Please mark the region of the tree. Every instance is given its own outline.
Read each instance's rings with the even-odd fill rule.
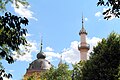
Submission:
[[[19,46],[21,45],[28,46],[27,42],[25,38],[25,34],[26,36],[27,29],[21,27],[24,25],[26,26],[28,24],[28,20],[26,18],[22,18],[11,14],[12,13],[5,13],[5,16],[0,16],[0,59],[3,59],[7,60],[9,64],[13,63],[14,62],[13,57],[14,53],[13,55],[13,51],[19,52],[16,54],[21,54],[20,51],[20,50]],[[15,4],[16,8],[19,8],[19,5],[17,4],[21,3],[23,6],[27,7],[29,5],[27,1],[25,0],[0,0],[0,11],[2,12],[6,11],[6,7],[9,2],[13,4]],[[9,78],[13,76],[10,74],[5,73],[5,71],[3,67],[1,61],[0,63],[0,80],[4,79],[2,78],[4,77],[6,77]]]
[[[59,64],[61,65],[57,68],[52,67],[51,69],[47,71],[42,75],[39,77],[43,79],[40,80],[71,80],[71,71],[67,69],[69,68],[67,64],[66,63],[64,64]]]
[[[112,17],[111,14],[118,18],[120,17],[120,0],[99,0],[97,4],[97,6],[107,6],[108,8],[104,13],[103,11],[103,15],[105,15],[104,19],[108,19],[107,20]]]
[[[19,8],[18,2],[19,3],[23,4],[22,5],[27,7],[29,4],[26,0],[0,0],[0,11],[3,12],[6,10],[6,6],[9,2],[13,4],[14,2],[17,9],[18,8]]]
[[[41,80],[39,75],[44,73],[37,73],[35,72],[33,73],[29,76],[25,76],[22,80]]]
[[[80,62],[74,65],[73,66],[72,76],[72,80],[83,80],[81,79],[82,77],[82,69],[86,61],[80,61]]]
[[[24,26],[28,25],[28,19],[24,18],[26,17],[23,18],[13,15],[10,13],[5,13],[5,14],[4,16],[0,16],[0,58],[3,59],[4,59],[10,64],[14,62],[13,56],[13,54],[14,56],[13,51],[19,52],[20,50],[19,46],[22,45],[27,46],[27,42],[25,36],[27,32],[27,29],[21,27],[24,25],[26,25]]]
[[[102,41],[98,43],[99,44],[95,47],[94,48],[92,53],[91,54],[90,58],[85,64],[82,69],[82,80],[119,80],[120,78],[120,35],[113,32],[114,33],[111,33],[107,39],[102,39]]]

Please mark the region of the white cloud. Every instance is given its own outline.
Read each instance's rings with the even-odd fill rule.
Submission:
[[[57,58],[60,58],[60,54],[59,53],[51,52],[44,52],[46,55],[46,59],[50,61],[51,62],[52,61],[56,61],[53,59]]]
[[[88,18],[85,18],[85,21],[88,21]]]
[[[104,9],[100,12],[101,11],[96,12],[95,15],[97,17],[99,17],[104,16],[102,17],[108,16],[112,16],[107,20],[111,20],[115,18],[115,16],[109,12],[107,15],[102,15],[102,13],[101,12],[104,12],[110,8],[102,8]],[[101,20],[100,18],[99,20]]]
[[[90,46],[90,50],[88,52],[88,60],[90,55],[89,53],[92,52],[93,48],[93,46],[96,46],[98,42],[100,42],[102,39],[95,37],[91,38],[92,39],[88,38],[87,37],[87,42]]]
[[[50,62],[55,61],[57,60],[55,59],[60,59],[62,54],[62,60],[68,63],[74,63],[72,64],[79,62],[80,60],[80,51],[78,49],[78,44],[81,42],[77,41],[73,41],[73,43],[72,41],[69,48],[64,48],[61,52],[63,53],[60,53],[54,52],[53,48],[49,47],[46,47],[45,50],[47,51],[43,52],[46,54],[46,59],[50,61]],[[30,42],[28,43],[31,43],[32,47],[26,47],[29,48],[27,49],[31,51],[25,53],[27,54],[23,55],[22,55],[18,57],[18,55],[15,55],[14,58],[18,59],[16,60],[25,61],[32,61],[32,54],[30,53],[35,52],[37,53],[38,51],[36,47],[37,45],[37,43],[33,42],[28,41]],[[96,46],[98,44],[96,43],[102,40],[99,38],[94,37],[92,38],[87,38],[87,43],[90,44],[90,49],[88,53],[88,57],[89,57],[89,53],[93,50],[93,46]],[[23,46],[21,46],[21,48],[23,51],[24,52],[25,51]]]
[[[28,7],[23,6],[21,3],[17,2],[17,3],[19,6],[19,8],[16,8],[15,4],[15,0],[14,0],[14,4],[13,2],[12,7],[13,7],[15,12],[21,16],[24,17],[33,19],[37,21],[38,20],[34,17],[33,16],[34,13],[28,9],[32,6],[29,5]]]
[[[64,48],[61,52],[63,53],[58,53],[51,51],[53,52],[49,51],[51,52],[47,51],[49,52],[44,52],[46,55],[47,57],[45,58],[51,62],[52,61],[56,61],[54,60],[55,58],[60,59],[62,54],[62,59],[66,62],[70,63],[74,63],[78,61],[79,61],[79,56],[78,58],[79,52],[77,48],[78,44],[78,41],[74,41],[72,42],[71,43],[70,48],[66,48],[68,49]]]
[[[100,12],[96,12],[95,15],[97,17],[99,17],[103,14]]]
[[[3,77],[3,80],[11,80],[13,79],[9,79],[5,77]]]
[[[75,63],[79,61],[80,59],[80,52],[78,50],[78,43],[80,42],[76,41],[72,41],[74,42],[71,42],[70,48],[64,49],[62,54],[63,58],[64,61],[65,59],[65,62],[71,63]]]
[[[26,35],[23,34],[23,36],[27,38],[28,37],[32,36],[32,34],[26,33]]]
[[[36,48],[37,43],[36,42],[28,41],[28,44],[30,44],[30,46],[25,47],[27,46],[22,46],[21,44],[20,49],[22,54],[23,52],[23,55],[20,55],[16,52],[14,52],[15,56],[14,54],[14,59],[18,60],[19,61],[32,61],[32,52],[38,52],[37,47]],[[24,55],[24,53],[25,53],[25,54]]]
[[[63,50],[67,50],[62,53],[62,54],[65,61],[69,63],[73,63],[73,64],[80,61],[80,51],[78,51],[78,46],[79,42],[77,41],[73,41],[73,43],[72,41],[69,49],[65,49]],[[92,37],[94,38],[89,39],[91,38],[87,38],[87,42],[90,46],[90,49],[88,53],[88,57],[89,57],[89,53],[93,50],[93,46],[96,46],[99,41],[101,41],[101,39],[100,38]]]
[[[77,41],[73,41],[72,43],[71,41],[70,47],[66,48],[65,48],[61,51],[62,53],[55,52],[53,48],[49,47],[46,47],[44,52],[46,55],[46,59],[50,61],[51,62],[52,61],[56,61],[56,59],[60,59],[61,58],[61,54],[62,56],[63,61],[67,62],[68,63],[73,63],[73,64],[80,61],[80,51],[78,49],[78,44],[81,42]],[[28,44],[29,42],[32,46],[31,47],[27,46],[29,47],[20,46],[20,48],[24,54],[24,52],[27,54],[23,55],[20,55],[20,57],[17,53],[14,57],[14,58],[20,61],[32,61],[32,54],[30,53],[34,52],[37,53],[38,51],[36,45],[37,47],[37,43],[32,41],[28,41]],[[95,46],[98,44],[96,43],[102,40],[99,38],[94,37],[92,38],[87,38],[87,43],[90,44],[90,49],[88,53],[89,53],[93,50],[93,46]],[[28,49],[27,53],[26,50],[26,49]],[[88,55],[89,57],[89,54]]]
[[[55,51],[50,47],[46,47],[46,51]]]
[[[51,61],[54,61],[55,58],[58,58],[59,59],[62,54],[62,57],[63,61],[67,62],[68,63],[74,63],[72,64],[79,62],[80,60],[80,52],[78,51],[78,47],[79,41],[74,41],[72,42],[71,43],[69,48],[64,48],[62,52],[63,53],[56,53],[52,51],[53,52],[45,52],[46,56],[47,54],[47,59]],[[91,38],[87,38],[87,43],[90,44],[90,49],[88,53],[89,53],[93,50],[93,46],[96,46],[98,44],[96,43],[102,40],[100,38],[92,37],[94,38],[89,39]],[[89,54],[88,55],[89,57]]]
[[[30,37],[32,35],[28,33],[27,32],[26,37]]]
[[[103,12],[104,12],[110,8],[103,8]]]

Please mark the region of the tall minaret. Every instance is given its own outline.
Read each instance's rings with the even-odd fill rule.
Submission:
[[[86,41],[86,37],[87,33],[85,29],[84,30],[84,26],[83,15],[82,18],[82,28],[79,33],[81,41],[82,42],[78,45],[78,49],[80,52],[80,59],[83,60],[87,60],[87,55],[89,48],[89,46]]]

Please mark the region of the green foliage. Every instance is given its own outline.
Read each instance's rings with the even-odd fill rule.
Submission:
[[[13,4],[14,2],[15,1],[15,4],[16,8],[19,8],[18,2],[22,4],[24,6],[28,6],[29,5],[27,1],[26,0],[0,0],[0,11],[3,12],[6,10],[6,6],[9,2]]]
[[[67,69],[69,68],[67,64],[62,64],[57,68],[52,67],[50,70],[49,70],[40,75],[40,79],[43,80],[71,80],[71,73],[73,73],[69,70]]]
[[[20,54],[21,54],[20,51],[19,46],[21,45],[28,46],[27,42],[25,38],[26,32],[27,34],[27,29],[21,27],[23,26],[20,25],[25,25],[25,27],[28,23],[28,20],[26,18],[22,18],[11,14],[12,13],[5,13],[5,16],[0,16],[0,59],[5,59],[10,64],[14,62],[13,57],[13,51],[15,51],[19,53]],[[13,4],[14,2],[16,7],[16,8],[20,8],[19,7],[18,3],[20,3],[24,6],[27,7],[29,5],[27,1],[25,0],[0,0],[0,11],[3,12],[6,10],[6,7],[9,2]],[[1,61],[0,63],[0,69],[1,67],[0,74],[0,80],[3,80],[3,77],[6,77],[9,78],[13,76],[10,74],[5,73],[5,69],[4,71]]]
[[[72,80],[83,80],[81,79],[82,77],[82,70],[84,65],[86,61],[80,61],[80,62],[74,65],[73,66],[72,76]]]
[[[24,79],[22,80],[40,80],[40,75],[39,77],[40,74],[35,72],[35,74],[34,72],[31,76],[27,77],[29,76],[24,77]]]
[[[0,59],[4,59],[10,64],[14,62],[13,56],[13,54],[14,56],[13,51],[20,52],[20,50],[19,46],[22,45],[27,46],[27,42],[25,38],[26,32],[27,34],[27,29],[21,27],[24,25],[26,25],[24,26],[28,25],[28,21],[25,17],[23,18],[13,15],[10,13],[5,13],[5,14],[4,16],[0,16]],[[2,74],[5,73],[3,77],[7,77],[10,78],[11,76],[11,74],[6,74],[4,70],[2,69],[0,72],[0,79],[2,80]],[[0,68],[2,68],[1,62],[0,64]]]
[[[21,25],[25,25],[25,27],[28,23],[28,20],[26,18],[22,18],[11,14],[12,13],[5,13],[5,16],[0,16],[0,56],[2,59],[6,59],[8,62],[9,63],[13,63],[14,61],[12,55],[13,57],[13,51],[17,51],[17,53],[20,49],[19,46],[22,45],[26,45],[27,43],[27,42],[24,36],[26,35],[27,31],[28,30],[24,28],[23,29]]]
[[[119,75],[120,71],[120,65],[119,67],[120,63],[120,35],[117,34],[113,32],[114,33],[111,33],[107,39],[102,39],[102,41],[98,43],[99,44],[95,47],[94,48],[92,54],[91,52],[90,60],[88,60],[85,64],[82,69],[82,80],[118,80],[120,79]]]
[[[104,19],[108,19],[107,20],[112,17],[111,16],[111,15],[108,14],[112,14],[116,17],[119,18],[120,16],[120,0],[99,0],[97,4],[99,6],[107,6],[108,8],[104,13],[103,11],[103,15],[105,15]]]

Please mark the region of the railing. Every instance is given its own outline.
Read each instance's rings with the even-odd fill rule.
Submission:
[[[89,44],[83,45],[79,44],[78,47],[79,51],[81,49],[89,49],[90,47],[90,45]]]

